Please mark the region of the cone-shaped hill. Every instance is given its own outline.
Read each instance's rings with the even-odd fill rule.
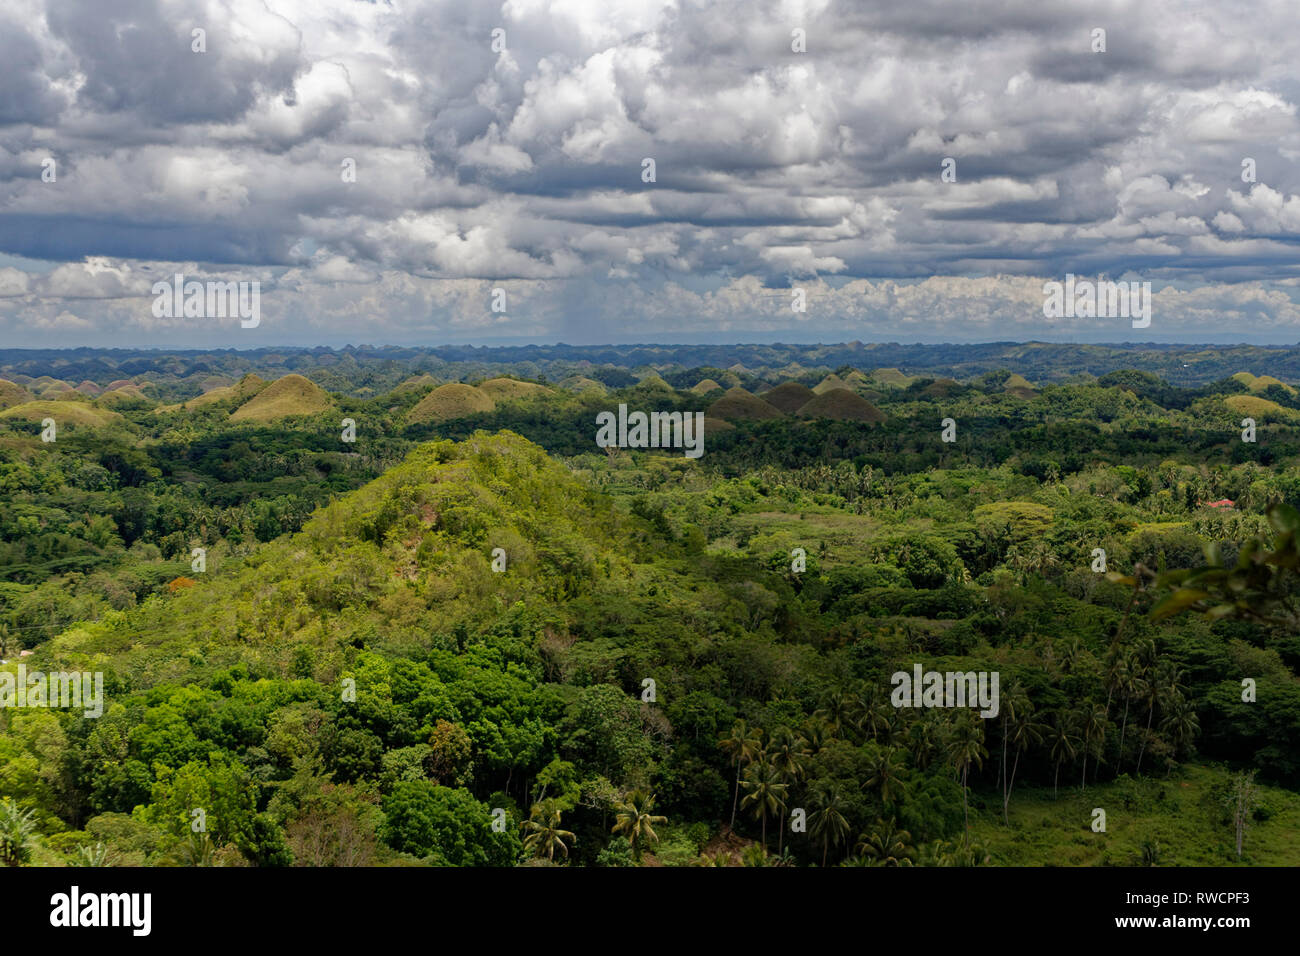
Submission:
[[[849,389],[831,389],[816,396],[798,410],[798,416],[808,418],[822,418],[842,421],[881,422],[885,420],[885,414],[870,402]]]
[[[31,401],[33,397],[24,387],[8,380],[0,379],[0,410]]]
[[[231,421],[245,421],[266,422],[294,416],[311,415],[326,410],[331,404],[329,394],[314,383],[299,374],[289,374],[271,383],[231,414]]]
[[[825,377],[822,381],[812,389],[817,395],[833,389],[847,389],[851,387],[836,374],[832,373]]]
[[[449,383],[436,388],[411,409],[407,419],[410,424],[448,421],[494,410],[496,404],[492,398],[476,387],[461,383]]]
[[[553,390],[542,385],[518,380],[506,377],[498,377],[480,383],[477,387],[480,391],[488,396],[495,402],[500,402],[532,398],[553,394]]]
[[[706,413],[708,417],[729,421],[746,420],[762,420],[782,417],[782,412],[771,404],[737,386],[730,389],[709,407]]]
[[[61,427],[65,424],[96,427],[103,426],[122,420],[122,416],[109,410],[95,407],[85,402],[50,400],[38,400],[15,405],[0,413],[0,418],[24,420],[39,423],[46,418],[54,418],[57,427]]]
[[[816,396],[813,390],[797,382],[786,382],[762,393],[761,398],[785,414],[792,415]]]
[[[706,394],[713,391],[722,391],[722,387],[718,382],[711,378],[705,378],[696,383],[690,390],[692,392],[696,394]]]
[[[563,388],[567,390],[580,393],[584,392],[605,393],[609,390],[605,384],[597,380],[584,376],[571,376],[560,383]]]

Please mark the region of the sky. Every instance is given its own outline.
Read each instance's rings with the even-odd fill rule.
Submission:
[[[891,341],[1300,342],[1300,41],[1294,0],[1148,0],[951,2],[512,0],[502,3],[329,0],[4,0],[0,27],[0,347],[245,347],[361,344]],[[1067,276],[1152,283],[1151,326],[1136,330],[1125,317],[1044,317],[1044,284]],[[257,282],[258,324],[220,315],[159,315],[155,282]]]

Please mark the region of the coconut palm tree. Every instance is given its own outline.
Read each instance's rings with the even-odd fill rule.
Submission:
[[[1086,791],[1086,765],[1089,754],[1096,758],[1099,764],[1102,760],[1101,748],[1108,722],[1106,709],[1089,698],[1082,706],[1079,725],[1082,731],[1083,747],[1083,764],[1081,780],[1081,789]]]
[[[1199,720],[1193,707],[1180,693],[1170,699],[1168,709],[1160,724],[1161,733],[1166,734],[1176,753],[1189,751],[1199,730]]]
[[[1034,719],[1032,703],[1025,699],[1010,727],[1010,735],[1014,756],[1014,760],[1004,794],[1004,823],[1009,825],[1009,804],[1020,757],[1032,746],[1040,744],[1048,728]]]
[[[1060,765],[1065,761],[1072,761],[1077,754],[1077,750],[1082,741],[1075,731],[1076,722],[1074,714],[1064,711],[1058,711],[1054,718],[1049,739],[1050,755],[1054,763],[1054,801],[1057,797]]]
[[[878,819],[870,834],[861,835],[856,850],[861,855],[871,859],[884,866],[912,866],[916,857],[916,848],[910,844],[911,835],[908,831],[898,829],[892,818],[888,821]]]
[[[1151,735],[1151,726],[1156,708],[1165,709],[1166,702],[1181,696],[1186,689],[1182,682],[1184,672],[1170,661],[1162,661],[1156,666],[1154,674],[1146,683],[1146,702],[1148,710],[1146,730],[1139,753],[1135,772],[1139,772],[1147,743]]]
[[[983,721],[972,709],[962,709],[955,721],[949,745],[949,759],[953,764],[962,782],[965,826],[969,828],[968,799],[968,774],[972,764],[978,768],[982,767],[982,760],[989,755],[984,745],[984,730]]]
[[[652,814],[655,798],[647,792],[637,790],[627,794],[626,798],[615,806],[616,821],[612,829],[613,833],[627,836],[632,850],[634,861],[640,863],[642,851],[645,846],[657,844],[658,838],[652,826],[668,822],[665,816]]]
[[[733,807],[730,826],[734,828],[742,772],[758,755],[762,747],[762,732],[760,728],[752,728],[742,719],[736,721],[729,735],[720,739],[719,744],[736,768],[735,787],[733,797]]]
[[[883,803],[888,804],[905,795],[905,786],[899,774],[902,769],[903,756],[892,746],[877,748],[870,748],[866,757],[868,772],[867,778],[864,784],[864,789],[878,788]]]
[[[822,839],[823,845],[822,867],[826,866],[829,845],[839,846],[851,833],[851,826],[841,812],[842,796],[838,788],[832,785],[814,788],[812,799],[814,811],[809,818],[809,828],[811,836]]]
[[[525,850],[539,857],[544,855],[549,860],[553,860],[557,848],[567,860],[570,845],[576,838],[572,832],[560,828],[561,818],[560,808],[552,798],[532,805],[529,819],[524,822],[522,828],[525,833],[523,844]]]
[[[742,782],[742,786],[747,792],[741,803],[741,808],[752,808],[753,813],[761,822],[763,847],[766,853],[766,826],[768,818],[773,816],[780,817],[784,809],[788,786],[781,778],[780,773],[767,760],[751,764]]]

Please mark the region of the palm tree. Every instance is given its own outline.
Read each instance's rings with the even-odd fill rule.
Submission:
[[[908,740],[915,767],[920,770],[925,770],[941,752],[942,746],[940,721],[933,711],[925,711],[922,715],[913,720],[908,729]]]
[[[1101,748],[1108,722],[1106,709],[1089,698],[1082,706],[1080,724],[1083,742],[1083,764],[1081,782],[1081,789],[1086,790],[1086,764],[1089,754],[1097,758],[1099,764],[1102,760]]]
[[[1073,714],[1060,710],[1055,716],[1051,729],[1050,744],[1050,754],[1055,766],[1054,779],[1054,801],[1057,797],[1060,765],[1063,761],[1075,759],[1081,739],[1075,732],[1075,718]]]
[[[802,776],[807,756],[806,742],[787,727],[781,725],[771,736],[767,754],[772,764],[781,774],[792,782],[797,782]]]
[[[868,777],[863,788],[879,788],[883,804],[889,804],[897,798],[905,795],[905,786],[898,773],[901,768],[902,756],[892,745],[881,748],[871,748],[867,755]]]
[[[1014,787],[1014,781],[1021,755],[1032,746],[1041,743],[1048,728],[1034,719],[1032,705],[1026,698],[1010,728],[1010,733],[1014,754],[1014,760],[1004,795],[1004,823],[1009,825],[1009,800]]]
[[[634,861],[640,863],[643,846],[657,844],[659,838],[653,829],[653,825],[668,822],[665,816],[652,814],[655,798],[647,792],[637,790],[629,793],[626,798],[615,806],[616,821],[611,832],[626,835],[631,846]]]
[[[8,867],[21,866],[30,860],[34,844],[35,823],[33,810],[22,811],[11,798],[6,797],[0,804],[0,863]]]
[[[572,832],[560,828],[561,810],[554,800],[548,799],[535,804],[531,809],[529,819],[523,823],[522,829],[526,832],[523,843],[524,849],[539,857],[545,855],[548,860],[553,860],[557,848],[567,860],[570,845],[576,838]]]
[[[1160,724],[1161,732],[1167,735],[1176,753],[1190,750],[1195,737],[1199,730],[1199,721],[1194,709],[1179,693],[1171,698],[1167,711]]]
[[[760,728],[750,728],[743,719],[736,721],[729,736],[724,736],[719,742],[722,749],[731,759],[736,768],[735,788],[733,798],[733,808],[730,827],[734,829],[735,820],[742,768],[748,766],[758,754],[762,745],[762,732]]]
[[[1002,696],[1000,708],[1001,724],[1002,750],[999,766],[999,782],[1002,788],[1004,800],[1004,816],[1007,799],[1007,754],[1009,739],[1009,724],[1016,719],[1022,708],[1031,706],[1018,682],[1012,684]]]
[[[1154,677],[1147,682],[1147,692],[1146,701],[1148,708],[1148,717],[1145,734],[1139,753],[1136,770],[1139,773],[1147,742],[1151,735],[1151,726],[1156,708],[1165,709],[1166,702],[1182,696],[1186,688],[1182,683],[1184,672],[1170,661],[1161,661],[1156,668]]]
[[[747,792],[741,803],[742,808],[753,807],[753,813],[761,821],[763,846],[766,853],[766,824],[769,817],[782,815],[789,786],[781,780],[779,772],[767,761],[753,763],[747,771],[742,783]]]
[[[907,830],[898,830],[893,819],[887,820],[878,819],[871,833],[862,835],[856,849],[862,855],[872,859],[883,866],[911,866],[916,858],[916,848],[910,844],[911,836]]]
[[[810,834],[815,838],[820,838],[823,843],[822,868],[826,866],[827,857],[829,846],[833,844],[838,847],[850,834],[852,827],[840,811],[842,796],[838,788],[832,785],[815,788],[813,794],[813,805],[815,809],[809,818]]]
[[[978,768],[982,768],[982,758],[989,756],[984,744],[984,731],[983,720],[972,710],[963,708],[955,722],[949,746],[949,757],[962,781],[965,827],[969,828],[968,801],[968,774],[972,763]]]
[[[814,716],[821,718],[832,733],[837,733],[841,727],[849,722],[851,707],[848,698],[841,691],[833,691],[827,695],[821,707],[816,711]]]

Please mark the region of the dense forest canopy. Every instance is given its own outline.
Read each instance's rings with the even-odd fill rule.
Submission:
[[[104,710],[0,706],[0,859],[14,864],[441,865],[1295,864],[1300,861],[1300,617],[1296,539],[1300,531],[1300,349],[1151,347],[853,345],[207,352],[0,351],[0,673],[102,673]],[[619,408],[702,414],[705,454],[596,447],[596,416]],[[900,707],[890,700],[894,674],[921,672],[998,674],[1001,706],[986,720],[968,707]]]

